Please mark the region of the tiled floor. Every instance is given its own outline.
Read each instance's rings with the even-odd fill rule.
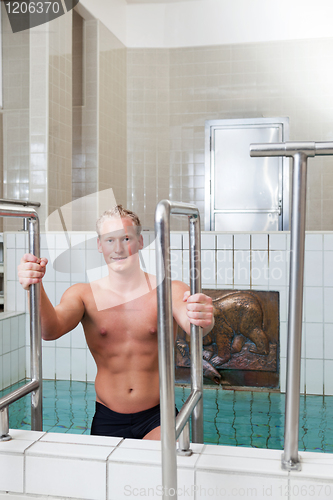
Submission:
[[[284,413],[284,407],[285,399],[283,394],[245,391],[226,391],[221,389],[206,389],[204,396],[204,443],[260,448],[283,449]],[[89,434],[91,422],[94,412],[95,391],[92,383],[61,381],[43,381],[43,427],[45,431],[65,433]],[[313,396],[301,396],[300,417],[299,449],[305,451],[316,451],[333,452],[333,397]],[[30,401],[28,396],[11,405],[9,412],[11,428],[30,429]],[[176,405],[180,408],[190,392],[189,388],[175,387]],[[7,388],[0,396],[9,391]],[[10,389],[17,388],[18,383]]]

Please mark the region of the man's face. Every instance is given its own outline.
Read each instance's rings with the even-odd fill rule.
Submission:
[[[105,261],[113,270],[118,271],[126,270],[135,263],[139,263],[138,256],[138,251],[143,248],[143,240],[142,235],[137,235],[137,227],[133,224],[131,219],[127,218],[122,218],[114,216],[104,221],[101,227],[101,233],[98,239],[98,251],[103,254]]]

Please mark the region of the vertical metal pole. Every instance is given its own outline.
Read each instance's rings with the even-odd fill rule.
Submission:
[[[31,354],[31,379],[39,381],[39,388],[31,393],[31,430],[43,431],[42,414],[42,360],[41,329],[40,317],[38,313],[40,302],[40,284],[35,284],[30,286],[30,332]],[[38,217],[35,219],[29,219],[29,252],[40,258],[39,222]]]
[[[198,217],[193,217],[189,218],[190,248],[190,294],[201,293],[201,261],[200,257],[201,253],[200,228],[200,218],[198,214]],[[191,390],[199,390],[203,394],[203,378],[202,355],[202,329],[195,325],[191,324]],[[203,398],[201,398],[195,407],[192,414],[192,442],[197,443],[203,443]]]
[[[169,498],[169,492],[177,489],[177,471],[176,452],[175,405],[174,386],[175,382],[174,378],[174,347],[173,324],[171,292],[170,253],[170,203],[164,202],[160,202],[156,210],[156,219],[155,226],[156,242],[160,242],[162,248],[157,248],[156,257],[157,283],[159,283],[157,289],[157,298],[159,315],[158,320],[159,375],[160,391],[161,427],[162,469],[163,499]]]
[[[178,454],[184,456],[190,456],[192,455],[192,451],[190,448],[190,429],[189,420],[188,420],[181,433],[179,436],[179,441]]]
[[[165,500],[171,497],[177,500],[177,472],[176,449],[176,430],[174,384],[174,343],[173,320],[171,292],[170,245],[170,213],[190,216],[190,262],[191,294],[201,292],[200,241],[200,221],[198,209],[193,205],[181,203],[172,203],[167,200],[163,200],[156,206],[155,217],[155,225],[156,245],[160,244],[161,248],[156,248],[157,301],[158,317],[158,339],[159,361],[161,423],[162,472],[163,498]],[[191,343],[198,346],[193,351],[192,364],[196,364],[192,371],[194,387],[202,388],[202,342],[199,328],[192,333],[191,328]],[[198,424],[203,421],[202,416],[200,409],[195,421],[197,442],[203,442],[203,431],[198,430]],[[182,439],[187,440],[186,433]]]
[[[250,144],[250,155],[254,157],[271,156],[287,156],[293,158],[292,216],[291,231],[290,272],[288,332],[286,393],[284,452],[282,456],[282,468],[289,471],[302,469],[298,453],[299,422],[301,353],[303,293],[304,265],[305,235],[306,203],[306,191],[307,157],[321,155],[333,155],[333,142],[287,142],[274,144]]]
[[[10,435],[9,434],[9,419],[8,406],[7,406],[0,410],[0,442],[3,441],[8,441],[12,439]]]
[[[282,468],[286,470],[300,470],[300,462],[298,454],[299,425],[301,350],[302,328],[303,290],[305,235],[307,155],[300,152],[293,155],[292,211],[291,230],[290,275],[289,305],[287,362],[286,398],[285,409],[285,427],[284,450],[282,458]]]

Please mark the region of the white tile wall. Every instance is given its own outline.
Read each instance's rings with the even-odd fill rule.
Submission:
[[[171,250],[170,254],[171,266],[171,279],[174,280],[182,280],[182,252],[181,250],[177,250],[173,249],[175,250]],[[148,255],[147,260],[148,263],[149,261],[150,255]],[[153,273],[156,274],[156,271]],[[148,267],[150,267],[149,264]]]
[[[333,234],[331,233],[326,233],[322,236],[324,236],[324,250],[329,251],[333,251]]]
[[[60,443],[54,439],[50,442],[41,439],[26,451],[26,474],[25,489],[28,494],[50,495],[91,500],[104,500],[106,492],[106,460],[113,450],[116,443],[122,440],[99,440],[98,444],[93,440],[78,440],[73,443],[59,439]],[[35,474],[35,470],[39,470],[38,481]],[[81,436],[86,439],[91,436]]]
[[[234,235],[234,249],[237,250],[249,250],[250,248],[250,235],[248,234],[240,234],[238,233]]]
[[[269,255],[269,284],[270,290],[280,286],[287,286],[287,258],[286,251],[278,250],[270,250]]]
[[[242,286],[246,285],[246,286],[250,287],[250,251],[242,250],[234,250],[234,282],[235,288]],[[235,235],[235,240],[236,242],[236,237],[241,235]]]
[[[217,250],[216,253],[217,277],[217,282],[216,280],[217,285],[222,285],[222,289],[224,285],[233,285],[233,273],[234,275],[233,269],[234,267],[233,262],[234,256],[232,250]]]
[[[323,251],[313,251],[307,250],[305,256],[305,278],[304,282],[305,286],[317,286],[321,287],[323,285]],[[329,277],[333,278],[333,252],[325,252],[324,254],[331,254],[326,257],[325,272],[325,278],[328,273]],[[329,282],[326,278],[326,286]],[[330,283],[333,283],[332,278]]]
[[[323,249],[323,235],[321,234],[314,234],[308,233],[306,237],[305,248],[306,251],[317,251],[315,250],[322,251]]]
[[[231,234],[217,234],[217,248],[218,250],[222,250],[233,249],[233,235]]]
[[[201,263],[202,285],[203,287],[208,286],[211,284],[215,285],[216,281],[216,252],[214,247],[214,250],[208,250],[202,249],[201,254]]]
[[[306,387],[306,393],[311,394],[323,394],[324,380],[323,375],[324,377],[324,365],[322,360],[312,359],[306,359],[306,381],[305,379]]]
[[[266,234],[259,233],[257,234],[252,234],[251,237],[251,249],[254,250],[265,250],[267,253],[268,245],[268,235]]]
[[[314,323],[312,322],[323,323],[323,287],[311,287],[309,286],[305,288],[305,310],[304,310],[306,322]]]
[[[281,392],[285,392],[286,388],[286,358],[282,357],[280,357],[280,388]]]
[[[269,250],[286,250],[287,248],[287,241],[286,234],[281,232],[279,233],[273,233],[269,234]]]
[[[25,313],[0,313],[0,390],[1,390],[24,379],[26,375],[25,360],[26,347],[25,346],[25,332],[26,328],[25,321]]]
[[[0,475],[0,499],[9,497],[15,499],[33,498],[44,499],[65,498],[99,500],[117,500],[128,498],[162,498],[160,442],[154,442],[103,437],[44,433],[15,430],[11,432],[14,440],[0,444],[0,467],[4,473]],[[303,491],[302,498],[330,498],[333,487],[332,472],[333,454],[300,452],[302,470],[298,472],[286,472],[281,469],[281,451],[237,447],[192,445],[194,453],[189,457],[178,457],[178,498],[206,499],[213,498],[255,498],[294,499],[298,498],[297,492]]]
[[[333,379],[332,375],[333,371],[333,360],[324,360],[324,394],[327,395],[333,395]]]
[[[318,359],[323,360],[324,356],[324,340],[323,323],[306,323],[305,330],[305,342],[306,350],[305,355],[306,359]]]
[[[31,445],[33,441],[13,440],[12,441],[0,443],[0,465],[2,472],[0,476],[0,491],[10,491],[14,493],[24,493],[24,451]]]
[[[250,234],[210,233],[202,232],[202,249],[203,287],[210,288],[272,290],[279,292],[281,331],[281,343],[280,384],[283,391],[285,384],[289,265],[289,233],[254,233]],[[330,368],[333,360],[333,233],[306,233],[304,305],[303,317],[304,323],[302,347],[302,391],[313,391],[317,394],[322,394],[322,386],[327,391],[332,391]],[[44,377],[93,381],[96,373],[95,363],[87,348],[82,328],[78,326],[74,331],[55,342],[43,343],[44,355]],[[19,303],[25,311],[25,296],[16,280],[16,261],[24,250],[24,235],[20,233],[6,233],[4,242],[8,253],[15,251],[16,259],[6,259],[6,278],[7,307],[15,309]],[[86,234],[84,239],[82,233],[68,235],[74,245],[70,262],[79,261],[87,268],[89,276],[101,274],[102,256],[96,251],[96,239],[93,233]],[[4,336],[3,329],[8,329],[8,324],[0,322],[0,368],[2,372],[2,384],[10,384],[17,371],[17,362],[22,375],[21,363],[16,360],[22,358],[23,340],[12,339],[13,348],[19,342],[18,355],[10,355],[11,347],[8,335]],[[174,232],[171,236],[173,278],[189,283],[188,233]],[[56,304],[70,284],[83,279],[88,282],[88,276],[82,273],[62,273],[54,271],[50,261],[44,280],[46,290],[52,303]],[[57,232],[41,236],[42,255],[49,257],[68,249],[67,238]],[[146,231],[145,236],[144,262],[147,271],[155,274],[155,234],[151,231]],[[317,379],[310,377],[314,366],[321,367]],[[27,355],[27,370],[30,364]]]
[[[137,443],[133,443],[133,440],[125,440],[124,445],[129,441],[128,446],[122,446],[122,444],[109,456],[108,463],[109,485],[108,490],[110,499],[115,500],[119,500],[124,499],[130,496],[135,496],[138,492],[142,493],[147,485],[145,478],[147,468],[149,471],[149,482],[150,494],[146,493],[146,497],[158,498],[158,493],[161,489],[162,478],[161,475],[161,458],[160,443],[156,443],[158,449],[151,449],[150,442],[144,454]],[[194,492],[192,487],[195,481],[193,469],[199,457],[198,453],[194,453],[191,457],[177,457],[178,473],[178,488],[189,492],[189,498],[194,498]]]

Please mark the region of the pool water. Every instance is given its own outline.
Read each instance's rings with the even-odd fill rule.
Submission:
[[[275,393],[243,391],[232,391],[214,388],[204,390],[204,443],[213,444],[275,449],[283,449],[284,415],[285,394]],[[43,431],[90,434],[90,427],[95,408],[95,392],[93,383],[62,381],[43,381]],[[308,451],[333,452],[333,396],[301,396],[300,409],[299,450]],[[30,395],[9,406],[9,423],[11,428],[30,429]],[[190,393],[189,387],[175,387],[176,404],[179,409]],[[0,392],[0,397],[25,383],[24,381]]]

